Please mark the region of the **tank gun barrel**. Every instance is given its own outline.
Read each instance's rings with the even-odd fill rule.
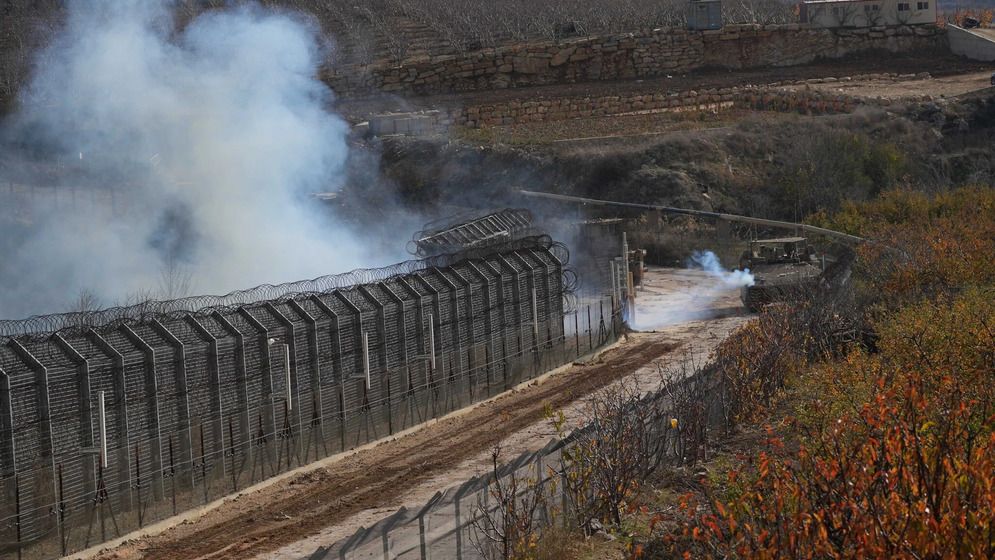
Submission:
[[[604,206],[611,206],[659,211],[670,214],[704,217],[731,222],[745,223],[786,229],[799,230],[844,240],[855,243],[865,242],[864,238],[828,229],[801,223],[797,223],[731,214],[638,203],[605,200],[524,190],[518,191],[524,196],[584,204]]]

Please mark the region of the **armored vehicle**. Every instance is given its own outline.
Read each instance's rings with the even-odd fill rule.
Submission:
[[[751,241],[749,250],[743,252],[738,266],[742,270],[749,269],[754,278],[754,284],[741,288],[741,299],[747,308],[755,312],[768,303],[794,300],[798,295],[817,287],[826,262],[819,260],[805,238],[801,237],[787,237]]]

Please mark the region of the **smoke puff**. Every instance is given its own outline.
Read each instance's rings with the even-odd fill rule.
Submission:
[[[30,228],[0,224],[0,233],[18,241],[2,246],[5,264],[0,265],[0,318],[64,310],[82,289],[94,292],[103,303],[118,303],[128,296],[158,286],[165,271],[174,275],[178,266],[190,277],[190,290],[211,293],[312,277],[371,264],[344,228],[331,227],[304,202],[306,193],[337,188],[347,153],[347,125],[328,110],[332,92],[316,77],[322,54],[318,31],[303,19],[255,6],[204,14],[177,33],[167,5],[150,2],[104,0],[69,3],[66,28],[42,54],[18,110],[3,126],[2,136],[17,145],[76,166],[73,186],[93,189],[113,187],[113,203],[82,205],[59,211],[38,203],[30,211]],[[43,178],[19,175],[19,183],[42,184]]]
[[[713,305],[720,298],[736,288],[754,285],[754,276],[747,270],[727,270],[722,266],[718,257],[712,251],[695,251],[687,261],[685,266],[688,270],[705,272],[706,278],[696,277],[687,290],[673,291],[658,294],[650,293],[636,300],[637,307],[633,327],[639,330],[652,330],[683,323],[711,318],[714,312]]]
[[[687,268],[698,269],[702,270],[710,276],[720,279],[725,286],[736,287],[751,286],[755,284],[754,276],[750,273],[749,269],[728,271],[722,266],[719,259],[715,253],[711,251],[695,251],[688,260],[686,264]]]

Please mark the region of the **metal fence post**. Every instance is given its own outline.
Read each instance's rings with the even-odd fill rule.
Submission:
[[[57,333],[53,337],[53,341],[69,358],[77,367],[77,398],[80,414],[79,438],[81,446],[91,449],[94,445],[93,434],[91,383],[91,373],[88,360],[67,342],[64,337]],[[96,491],[96,470],[93,456],[81,461],[83,496],[90,496]],[[0,462],[2,462],[2,455],[0,455]]]
[[[460,497],[458,494],[454,500],[454,518],[456,542],[456,560],[462,560],[463,555],[462,552],[462,530],[460,510]]]
[[[449,290],[450,308],[450,319],[452,323],[452,345],[456,360],[456,366],[451,368],[446,380],[447,400],[451,411],[460,408],[459,403],[453,401],[453,385],[458,382],[458,377],[466,372],[463,365],[461,333],[459,311],[458,286],[451,280],[437,267],[433,267],[432,271]],[[442,317],[439,317],[441,327]]]
[[[587,324],[589,347],[589,352],[593,350],[593,333],[591,311],[591,307],[589,303],[587,306]]]
[[[412,297],[416,305],[415,314],[416,331],[415,336],[415,351],[422,360],[427,364],[430,350],[426,348],[427,340],[424,332],[426,319],[424,311],[424,298],[403,276],[397,279],[399,285]],[[408,410],[414,424],[414,411],[417,407],[413,401],[416,395],[415,386],[411,372],[412,367],[410,362],[407,366],[407,392]],[[426,365],[426,372],[425,380],[427,392],[427,398],[431,398],[431,387],[426,385],[431,374]],[[404,340],[405,349],[409,341],[405,321]]]
[[[432,417],[441,416],[438,405],[438,399],[437,394],[442,391],[434,387],[435,381],[434,377],[436,366],[435,360],[438,359],[435,341],[435,331],[434,326],[430,325],[429,336],[432,343],[430,346],[430,351],[435,358],[433,358],[430,377],[430,392],[432,403]],[[436,289],[420,274],[416,274],[412,276],[418,284],[425,290],[431,294],[432,300],[432,313],[430,316],[436,319],[441,323],[442,319],[440,297],[440,292]],[[444,350],[444,341],[440,335],[438,343],[439,348]],[[446,385],[442,384],[443,390],[445,390]],[[441,336],[441,327],[439,332]]]
[[[394,526],[407,516],[407,509],[402,506],[399,510],[379,523],[381,526],[381,536],[383,556],[383,560],[392,560],[390,549],[389,535]]]
[[[467,349],[467,358],[466,377],[468,388],[468,395],[471,403],[475,401],[475,384],[474,377],[476,374],[476,360],[474,354],[474,349],[476,342],[476,335],[474,325],[473,298],[473,284],[468,280],[454,267],[450,267],[450,270],[453,274],[461,283],[465,291],[465,311],[464,315],[467,326],[467,331],[469,346]]]
[[[346,553],[351,551],[352,548],[365,537],[367,531],[364,527],[360,527],[351,537],[344,542],[339,551],[339,556],[340,560],[346,560]]]
[[[491,281],[476,264],[471,261],[467,261],[467,264],[483,282],[483,293],[485,313],[484,326],[485,348],[485,360],[487,391],[488,396],[491,396],[493,382],[492,377],[492,366],[491,362],[494,354],[493,345],[493,319],[491,289]]]
[[[321,311],[331,318],[330,340],[332,348],[332,354],[333,378],[338,378],[338,388],[337,392],[338,402],[338,413],[340,425],[339,433],[340,437],[340,450],[344,451],[346,447],[346,433],[345,428],[346,420],[344,386],[344,372],[343,368],[341,335],[339,314],[323,301],[319,296],[315,295],[310,298]]]
[[[291,431],[288,437],[297,440],[296,448],[298,465],[304,464],[303,456],[305,445],[303,434],[303,420],[300,402],[300,386],[298,364],[298,351],[296,337],[297,332],[295,323],[283,314],[270,302],[266,302],[265,308],[284,328],[285,333],[286,357],[285,364],[288,386],[287,391],[288,397],[288,406],[293,417]],[[288,468],[290,461],[288,456]]]
[[[131,487],[130,478],[132,474],[130,462],[129,443],[131,439],[129,431],[127,414],[126,389],[124,374],[124,357],[115,349],[98,333],[90,328],[88,335],[92,343],[111,359],[113,365],[111,374],[115,405],[116,424],[115,428],[120,442],[117,455],[117,470],[120,484],[127,484]],[[120,508],[124,511],[130,510],[132,505],[130,491],[120,493],[119,500]]]
[[[315,436],[324,446],[324,434],[322,421],[323,415],[322,399],[320,389],[320,354],[318,350],[318,330],[317,321],[297,300],[291,299],[287,301],[288,306],[306,322],[309,351],[308,355],[311,366],[309,389],[311,393],[312,415],[310,422],[310,429]],[[318,457],[318,447],[316,443],[315,448],[315,456]],[[308,453],[305,453],[304,461],[308,463]],[[298,395],[300,391],[298,387]]]
[[[210,402],[211,412],[211,427],[213,446],[212,452],[220,461],[220,478],[225,481],[227,473],[224,458],[225,451],[224,414],[221,390],[219,352],[219,342],[202,323],[191,314],[187,314],[185,319],[195,332],[208,343],[209,351],[207,362],[207,375],[211,398]],[[202,456],[202,461],[207,459]]]
[[[175,371],[177,414],[179,431],[180,463],[189,473],[189,479],[190,489],[194,487],[194,474],[192,466],[193,458],[193,438],[190,421],[189,398],[187,383],[185,344],[156,319],[150,323],[154,330],[168,342],[173,349],[175,358],[174,365]]]
[[[425,517],[430,510],[434,509],[435,505],[440,501],[443,495],[441,492],[437,492],[433,497],[428,500],[424,506],[420,509],[416,515],[419,523],[419,544],[420,560],[429,560],[428,552],[427,533],[425,522]]]
[[[0,369],[0,467],[0,480],[3,484],[2,492],[3,501],[0,505],[0,510],[5,520],[13,517],[14,541],[18,546],[17,559],[21,559],[20,506],[16,459],[16,453],[13,410],[10,383],[10,379],[7,373]]]
[[[609,260],[610,275],[611,287],[612,309],[614,310],[616,305],[616,301],[618,297],[617,281],[616,266],[615,259]]]
[[[532,350],[537,358],[540,351],[539,335],[540,329],[540,321],[538,313],[538,303],[536,274],[537,272],[535,267],[517,251],[511,253],[529,272],[527,277],[530,300],[529,300],[532,331]]]
[[[154,500],[161,500],[164,494],[164,487],[162,467],[161,440],[159,408],[159,393],[155,370],[156,366],[155,350],[127,325],[121,325],[120,331],[129,342],[142,353],[144,360],[145,375],[144,382],[144,393],[147,407],[146,411],[149,416],[152,440],[150,444],[151,464],[153,471],[151,475],[151,487]],[[138,456],[134,459],[138,462]]]
[[[377,334],[380,343],[378,352],[380,365],[381,383],[379,388],[382,395],[386,397],[388,431],[389,435],[394,433],[391,387],[387,348],[386,306],[365,286],[358,286],[359,293],[376,307],[378,319],[376,324]]]
[[[262,373],[259,377],[260,386],[260,393],[261,423],[259,427],[259,431],[253,439],[259,446],[263,447],[263,468],[266,461],[271,460],[269,453],[273,438],[276,432],[276,424],[273,400],[273,377],[272,359],[269,342],[270,336],[269,329],[257,319],[244,307],[239,307],[236,312],[256,331],[256,342],[260,353]],[[262,478],[266,478],[264,470]]]
[[[357,306],[340,290],[335,290],[331,294],[354,314],[356,326],[355,331],[357,352],[361,353],[363,346],[364,323],[363,322],[362,310]],[[347,375],[343,370],[343,400],[344,394],[345,383],[347,379],[357,379],[357,370],[362,374],[362,360],[366,360],[366,356],[357,356],[357,358],[353,363],[352,375]],[[368,400],[368,392],[365,387],[365,378],[363,381],[364,392],[363,405],[367,404]],[[367,436],[369,436],[369,414],[368,410],[363,410],[367,424]],[[361,430],[357,428],[355,436],[358,444]],[[348,405],[343,401],[343,412]]]
[[[524,326],[524,313],[521,307],[524,303],[521,291],[521,272],[517,269],[502,255],[498,253],[497,257],[504,265],[514,273],[513,302],[514,308],[517,343],[516,348],[516,356],[523,356],[525,351],[523,330]]]
[[[574,315],[575,339],[575,344],[577,356],[578,358],[581,355],[579,337],[579,310],[575,308],[573,315]]]
[[[557,309],[558,306],[554,304],[552,283],[551,266],[535,251],[530,249],[529,253],[536,262],[540,263],[542,268],[543,280],[543,284],[545,291],[545,311],[543,315],[547,328],[547,337],[546,344],[552,347],[554,336],[553,338],[552,325],[555,323],[551,320],[558,315],[562,317],[562,309]],[[555,268],[559,271],[559,266]],[[556,333],[558,338],[560,333]],[[558,322],[562,325],[562,321]],[[561,303],[563,298],[560,298]]]
[[[507,358],[507,344],[506,337],[507,333],[505,303],[504,276],[499,267],[495,265],[490,261],[484,261],[483,263],[491,272],[496,277],[497,285],[496,289],[497,297],[497,307],[500,312],[500,322],[498,328],[501,339],[501,357],[503,384],[504,391],[509,389],[508,369]]]
[[[404,300],[388,285],[384,281],[377,284],[397,307],[397,321],[398,335],[400,339],[400,353],[399,368],[404,367],[408,374],[404,391],[405,399],[410,405],[410,399],[408,393],[410,386],[410,370],[408,366],[409,358],[408,347],[408,339],[406,329],[406,313]],[[384,364],[387,381],[388,398],[392,397],[391,392],[395,390],[390,381],[390,369],[387,364],[387,358],[386,349],[387,345],[386,334],[386,325],[384,325]],[[389,405],[389,420],[392,434],[396,425],[393,418],[394,412],[393,407]]]
[[[237,400],[240,411],[238,418],[239,432],[241,436],[239,446],[243,451],[245,459],[244,464],[252,464],[253,456],[251,429],[251,421],[249,407],[249,398],[245,357],[245,338],[241,331],[237,328],[223,315],[219,312],[214,312],[211,317],[221,325],[224,330],[235,339],[234,350]],[[237,491],[237,478],[233,475],[233,489]],[[231,469],[235,471],[235,460],[233,454]],[[229,441],[229,445],[234,445],[234,441]]]
[[[461,512],[460,504],[461,500],[469,490],[477,485],[478,481],[475,476],[463,484],[454,494],[454,519],[456,542],[456,556],[457,560],[463,560],[463,546]]]
[[[50,408],[50,398],[48,380],[48,369],[30,352],[16,340],[10,340],[8,345],[18,356],[35,373],[35,396],[39,422],[42,432],[42,438],[40,448],[40,454],[42,458],[47,458],[48,462],[51,490],[53,494],[53,504],[59,499],[59,486],[56,477],[56,466],[54,436]],[[61,549],[65,548],[65,532],[60,515],[56,520],[57,530]]]

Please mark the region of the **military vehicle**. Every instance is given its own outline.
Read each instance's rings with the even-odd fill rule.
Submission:
[[[633,202],[612,201],[565,195],[520,190],[522,196],[583,204],[587,206],[610,206],[711,219],[719,223],[747,224],[767,229],[786,229],[795,233],[804,232],[834,241],[831,253],[817,254],[804,237],[790,237],[766,239],[752,241],[748,250],[743,253],[740,260],[740,270],[749,268],[754,277],[754,285],[742,288],[741,297],[745,306],[753,312],[770,303],[795,300],[817,288],[832,293],[849,281],[855,254],[851,247],[866,241],[861,237],[812,225],[708,211]]]
[[[754,278],[754,284],[741,287],[741,298],[745,306],[752,311],[757,311],[765,305],[775,302],[788,301],[817,286],[826,264],[825,257],[819,259],[804,237],[785,237],[750,241],[749,250],[743,252],[738,266],[742,270],[749,270]]]

